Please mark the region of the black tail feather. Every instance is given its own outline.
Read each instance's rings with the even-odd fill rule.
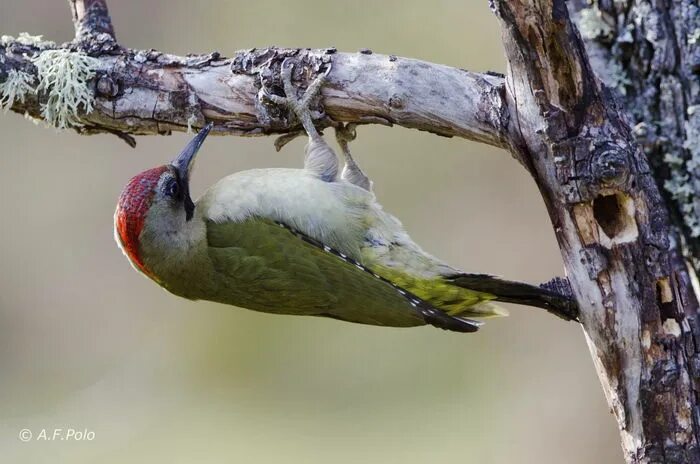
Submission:
[[[464,333],[469,333],[476,332],[483,323],[475,320],[459,317],[449,315],[443,311],[432,308],[423,308],[420,310],[426,323],[438,328],[445,330]]]
[[[562,293],[569,285],[562,279],[555,279],[541,287],[519,282],[504,280],[485,274],[458,274],[447,278],[447,280],[460,287],[490,294],[496,296],[496,301],[511,303],[541,308],[566,320],[578,320],[578,307],[568,290],[567,294]]]

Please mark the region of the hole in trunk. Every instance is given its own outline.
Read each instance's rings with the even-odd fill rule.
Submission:
[[[638,235],[637,225],[635,219],[635,209],[633,199],[628,195],[621,192],[617,192],[612,194],[600,195],[593,200],[593,215],[599,227],[601,234],[600,240],[601,244],[609,248],[615,244],[630,242],[636,239]]]

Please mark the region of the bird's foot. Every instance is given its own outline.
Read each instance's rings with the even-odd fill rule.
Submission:
[[[343,152],[345,159],[345,166],[342,172],[341,177],[349,182],[362,188],[368,191],[372,191],[372,182],[365,174],[353,158],[349,148],[349,142],[355,140],[356,136],[356,124],[352,123],[335,125],[336,140]]]
[[[315,139],[321,138],[312,120],[320,118],[322,114],[311,110],[311,104],[313,100],[319,96],[322,87],[325,82],[327,73],[331,70],[329,66],[326,73],[318,76],[312,82],[301,97],[297,97],[297,90],[294,86],[292,80],[294,65],[289,58],[284,60],[281,66],[281,78],[285,94],[284,97],[272,94],[267,95],[267,98],[276,104],[284,106],[291,110],[299,120],[310,138]],[[279,145],[280,148],[290,140],[283,140]]]
[[[338,160],[336,154],[320,135],[313,122],[314,118],[319,119],[322,115],[315,114],[311,109],[311,104],[319,95],[330,67],[326,69],[326,74],[316,77],[300,97],[297,96],[297,90],[294,86],[292,79],[294,66],[289,58],[284,60],[281,66],[281,78],[285,94],[284,97],[276,95],[267,95],[268,99],[274,103],[288,108],[300,121],[310,140],[306,148],[306,155],[304,165],[305,169],[322,180],[329,182],[337,181],[338,175]],[[287,143],[295,138],[299,132],[294,132],[276,139],[275,146],[278,151]]]
[[[352,123],[348,123],[346,124],[339,124],[335,128],[336,139],[338,143],[341,147],[347,147],[349,143],[355,140],[357,135],[356,128],[358,124]]]
[[[298,130],[281,135],[276,138],[274,142],[274,145],[277,152],[281,152],[282,148],[295,139],[301,136],[305,135],[305,131],[301,130]]]

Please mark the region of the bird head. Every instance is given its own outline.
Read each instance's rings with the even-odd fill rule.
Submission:
[[[176,230],[193,218],[195,206],[190,194],[189,183],[196,155],[214,124],[209,123],[193,138],[176,158],[169,164],[153,168],[143,172],[132,178],[124,188],[119,198],[115,216],[115,237],[130,261],[141,271],[153,278],[152,273],[146,268],[139,250],[143,232],[149,223],[158,223],[164,233]]]

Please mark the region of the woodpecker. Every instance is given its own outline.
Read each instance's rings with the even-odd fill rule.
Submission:
[[[131,179],[121,193],[115,215],[115,238],[134,268],[174,295],[193,300],[208,300],[267,313],[318,316],[365,324],[398,327],[429,325],[450,331],[475,332],[482,323],[476,319],[507,314],[493,302],[501,301],[543,308],[565,319],[576,319],[576,305],[568,296],[546,288],[505,280],[490,275],[465,273],[424,252],[409,236],[398,219],[383,210],[372,190],[372,183],[351,156],[347,143],[355,135],[352,127],[338,128],[336,134],[346,162],[341,172],[338,157],[316,129],[309,106],[319,94],[325,77],[318,77],[299,98],[292,82],[292,66],[282,65],[281,76],[286,97],[270,95],[272,102],[285,105],[300,121],[309,138],[303,169],[253,169],[229,175],[208,189],[196,203],[191,199],[189,184],[196,155],[212,127],[211,123],[203,127],[171,164],[150,169]]]

